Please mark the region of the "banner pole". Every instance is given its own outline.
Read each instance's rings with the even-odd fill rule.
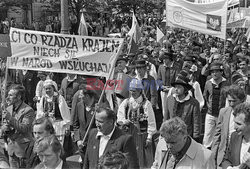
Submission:
[[[1,118],[1,126],[3,123],[3,119],[4,121],[3,117],[3,113],[6,109],[6,99],[7,85],[8,72],[9,68],[8,69],[9,65],[8,67],[9,63],[9,57],[7,57],[6,66],[5,73],[5,77],[3,83],[3,87],[2,102],[2,106],[4,107],[1,107],[2,111]]]
[[[225,27],[226,27],[225,31],[225,35],[224,44],[223,54],[224,56],[226,52],[226,48],[227,34],[227,29],[228,15],[228,3],[226,2],[227,3],[226,7],[227,5],[226,10],[226,23]]]
[[[114,62],[114,63],[111,68],[107,79],[104,86],[100,97],[98,101],[97,106],[100,105],[101,102],[104,95],[105,89],[106,91],[107,83],[110,79],[113,71],[115,67],[115,65],[119,55],[120,55],[121,51],[124,41],[123,41],[122,45],[118,53]],[[86,141],[88,134],[90,131],[92,125],[94,121],[96,113],[96,108],[90,122],[85,134],[82,142],[84,145],[85,140]]]

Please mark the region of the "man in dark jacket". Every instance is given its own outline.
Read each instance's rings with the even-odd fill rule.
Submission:
[[[25,88],[20,85],[16,85],[12,87],[8,93],[8,96],[6,100],[8,106],[4,111],[3,117],[4,119],[5,124],[1,127],[1,129],[5,136],[7,144],[7,151],[8,151],[10,167],[13,168],[22,168],[26,166],[27,160],[27,150],[29,150],[29,148],[32,142],[32,123],[35,118],[35,113],[33,109],[28,105],[23,102],[25,93]]]
[[[118,151],[122,151],[120,152],[125,153],[130,163],[129,166],[134,169],[139,169],[139,167],[136,149],[132,136],[124,134],[119,128],[115,126],[116,119],[116,115],[115,112],[109,109],[105,108],[99,108],[96,112],[95,118],[97,129],[93,129],[89,134],[89,140],[88,138],[87,148],[84,161],[84,168],[87,169],[94,169],[97,167],[99,158],[109,152]]]

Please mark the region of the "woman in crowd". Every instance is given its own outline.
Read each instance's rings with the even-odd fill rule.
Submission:
[[[138,159],[139,157],[139,164],[141,168],[149,168],[153,162],[154,154],[152,142],[152,137],[156,130],[156,124],[155,117],[151,102],[148,100],[144,94],[143,87],[141,80],[136,79],[132,79],[130,83],[129,89],[130,89],[131,96],[123,101],[119,107],[117,117],[117,121],[120,126],[127,132],[133,136],[136,144]]]
[[[59,140],[63,143],[66,130],[70,129],[69,128],[70,117],[70,113],[69,109],[65,100],[57,91],[55,86],[54,85],[54,81],[53,81],[49,79],[44,81],[44,86],[46,94],[42,97],[37,111],[37,115],[36,118],[41,118],[39,117],[45,116],[50,117],[50,118],[53,123],[54,129],[55,127],[56,134]]]

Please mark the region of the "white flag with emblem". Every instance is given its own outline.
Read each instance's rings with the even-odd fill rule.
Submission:
[[[203,3],[199,4],[199,3],[192,2],[189,0],[166,0],[166,15],[168,26],[184,28],[184,29],[188,29],[202,33],[210,35],[224,39],[226,38],[227,6],[227,0],[218,0],[215,2],[207,3],[203,4]]]

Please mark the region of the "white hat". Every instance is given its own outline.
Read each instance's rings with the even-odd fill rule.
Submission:
[[[50,79],[48,79],[44,81],[43,85],[44,87],[49,86],[53,86],[56,91],[58,90],[56,82]]]

